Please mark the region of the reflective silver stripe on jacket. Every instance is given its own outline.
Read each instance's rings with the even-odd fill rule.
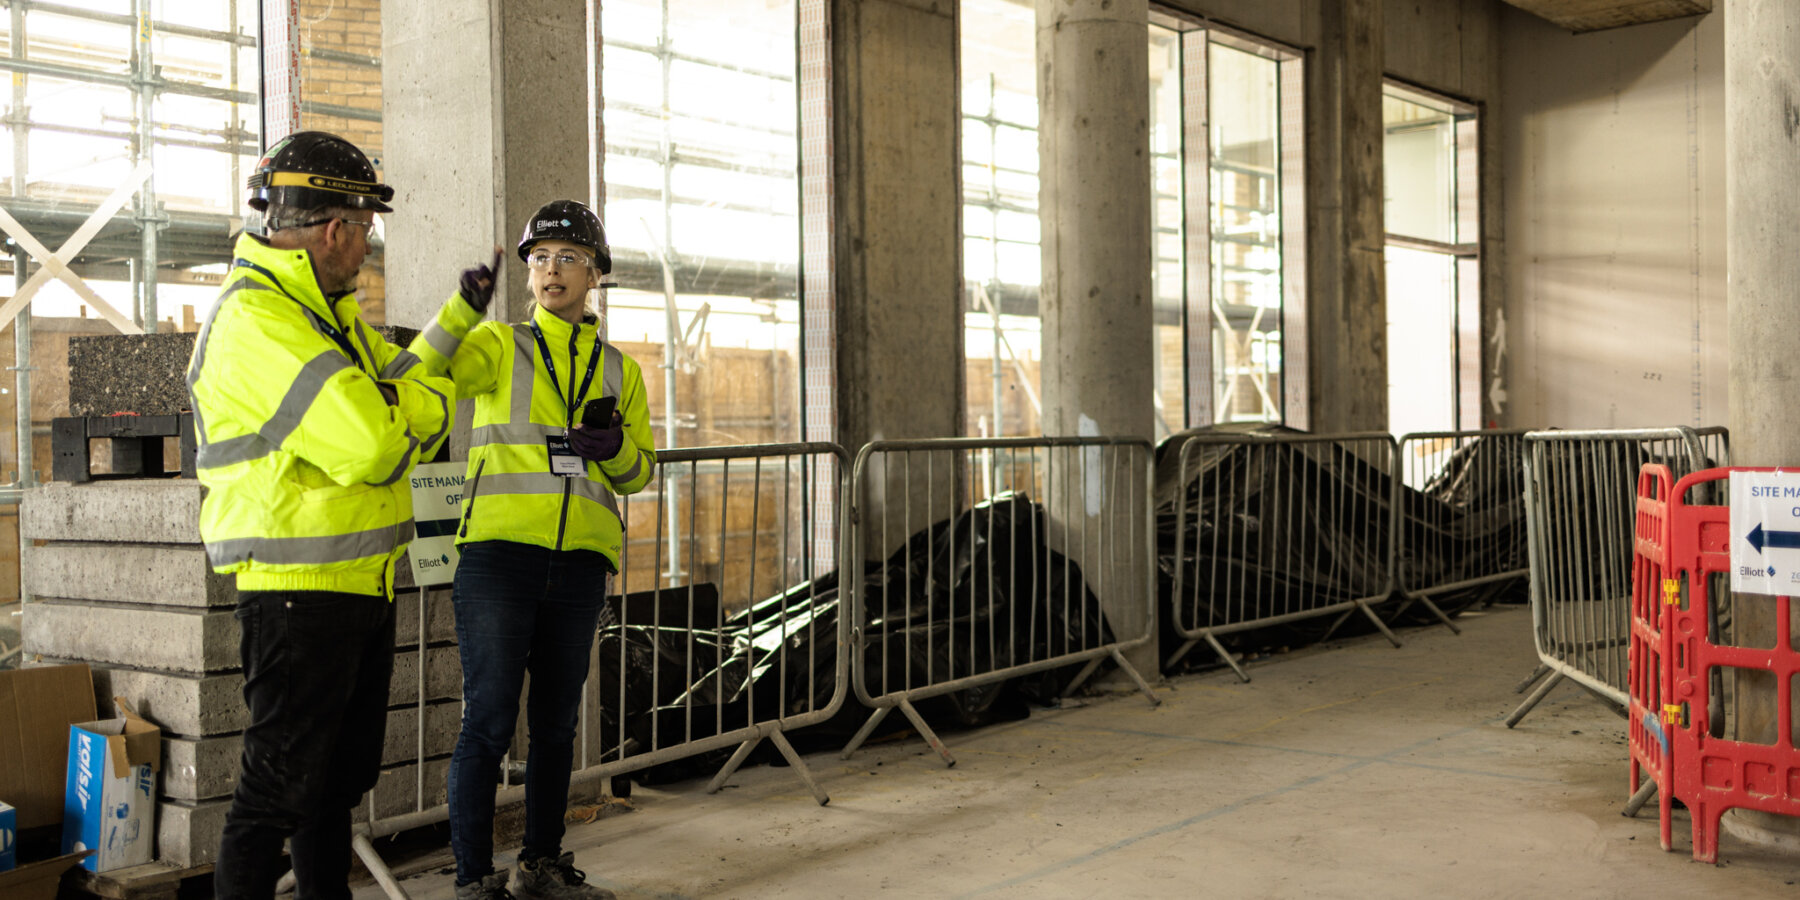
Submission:
[[[421,443],[418,438],[408,432],[407,436],[409,443],[407,450],[401,456],[394,470],[384,479],[373,484],[380,487],[391,485],[405,475],[414,462],[414,457]]]
[[[269,538],[253,537],[230,539],[206,543],[208,560],[216,567],[251,561],[272,565],[319,565],[387,555],[400,545],[411,540],[414,534],[414,520],[408,519],[401,523],[344,535]]]
[[[508,422],[482,426],[472,429],[471,436],[471,444],[475,447],[498,445],[542,446],[546,436],[563,434],[562,426],[540,424],[531,422],[519,423]]]
[[[362,349],[364,357],[367,361],[371,372],[375,371],[376,356],[368,339],[368,329],[364,327],[351,326],[346,329],[340,321],[338,327],[353,331],[356,338]],[[328,300],[328,310],[329,308],[335,321],[335,302]],[[375,377],[387,377],[384,375],[378,375]],[[377,335],[378,340],[382,339]]]
[[[382,370],[379,378],[386,380],[398,380],[413,368],[422,364],[422,360],[410,351],[402,349]]]
[[[623,356],[612,344],[596,341],[596,351],[605,353],[603,364],[603,396],[622,397]]]
[[[197,337],[197,345],[185,378],[193,411],[193,419],[197,445],[203,449],[207,443],[207,434],[200,406],[194,399],[194,388],[201,376],[212,325],[226,299],[241,290],[266,287],[246,274],[240,277],[222,290],[204,322]]]
[[[439,399],[442,416],[442,424],[439,431],[420,443],[429,446],[435,445],[454,424],[450,398],[444,393],[422,382],[413,382],[416,386],[427,391]]]
[[[422,335],[428,346],[441,355],[447,360],[453,358],[460,346],[461,341],[435,319],[423,330]]]
[[[629,482],[638,477],[642,470],[643,464],[643,452],[634,447],[634,462],[626,472],[615,475],[606,476],[616,482]]]
[[[331,377],[352,365],[340,352],[335,348],[323,351],[305,364],[293,380],[274,413],[256,432],[205,444],[197,448],[196,468],[216,468],[258,459],[275,451],[296,429]]]
[[[617,516],[618,512],[615,498],[606,485],[588,478],[566,478],[546,473],[500,473],[488,472],[481,479],[481,495],[483,499],[490,499],[497,494],[532,495],[560,495],[566,482],[572,495],[600,504]]]
[[[514,334],[514,356],[510,386],[510,400],[509,421],[519,423],[531,423],[531,403],[535,385],[535,353],[536,343],[528,324],[515,324],[513,328]]]

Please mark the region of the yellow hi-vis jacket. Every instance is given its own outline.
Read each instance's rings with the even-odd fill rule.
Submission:
[[[207,491],[201,507],[200,530],[213,569],[235,574],[239,590],[312,590],[392,597],[393,565],[414,533],[408,472],[420,458],[430,458],[450,432],[454,411],[448,379],[429,376],[417,357],[387,342],[362,321],[354,295],[324,296],[307,251],[276,249],[248,233],[237,241],[235,262],[195,344],[187,376],[197,442],[196,473]],[[378,379],[398,395],[394,406],[384,398]]]
[[[456,294],[410,347],[433,375],[449,371],[458,397],[475,397],[468,476],[464,489],[458,543],[504,540],[559,550],[592,549],[604,555],[616,572],[621,560],[623,530],[615,496],[639,492],[654,474],[656,460],[641,371],[637,363],[611,345],[599,340],[592,320],[574,325],[534,304],[531,322],[512,324],[487,322]],[[594,353],[600,353],[595,376],[583,400],[614,397],[623,422],[624,439],[616,456],[601,463],[584,461],[585,477],[564,477],[551,473],[547,437],[563,435],[570,421],[568,397],[578,393]],[[530,323],[538,325],[551,358],[547,367]]]

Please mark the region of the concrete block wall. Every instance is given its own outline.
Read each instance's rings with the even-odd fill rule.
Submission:
[[[20,510],[20,527],[28,544],[21,577],[37,601],[25,607],[22,626],[25,654],[44,663],[85,662],[92,666],[99,709],[111,710],[113,696],[122,697],[163,729],[163,766],[159,790],[158,857],[183,868],[213,862],[235,780],[247,716],[241,694],[243,679],[238,660],[239,629],[232,612],[238,597],[231,579],[211,572],[196,528],[202,488],[187,479],[146,479],[46,485],[29,493]],[[381,779],[372,795],[376,816],[393,815],[443,803],[447,763],[459,728],[461,677],[449,592],[438,590],[422,600],[401,566],[403,585],[396,595],[396,653]],[[360,822],[370,815],[366,803],[356,814]],[[421,742],[425,761],[421,782],[419,764]]]

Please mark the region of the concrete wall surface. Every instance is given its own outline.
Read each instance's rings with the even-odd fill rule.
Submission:
[[[1518,426],[1605,427],[1725,424],[1726,412],[1724,13],[1575,36],[1521,11],[1502,13],[1501,90],[1507,101],[1502,114],[1505,212],[1509,239],[1505,280],[1502,424]]]

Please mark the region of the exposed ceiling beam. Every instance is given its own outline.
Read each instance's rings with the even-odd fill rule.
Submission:
[[[1714,8],[1715,0],[1505,0],[1509,4],[1538,16],[1575,33],[1580,33],[1661,21],[1710,13]]]

